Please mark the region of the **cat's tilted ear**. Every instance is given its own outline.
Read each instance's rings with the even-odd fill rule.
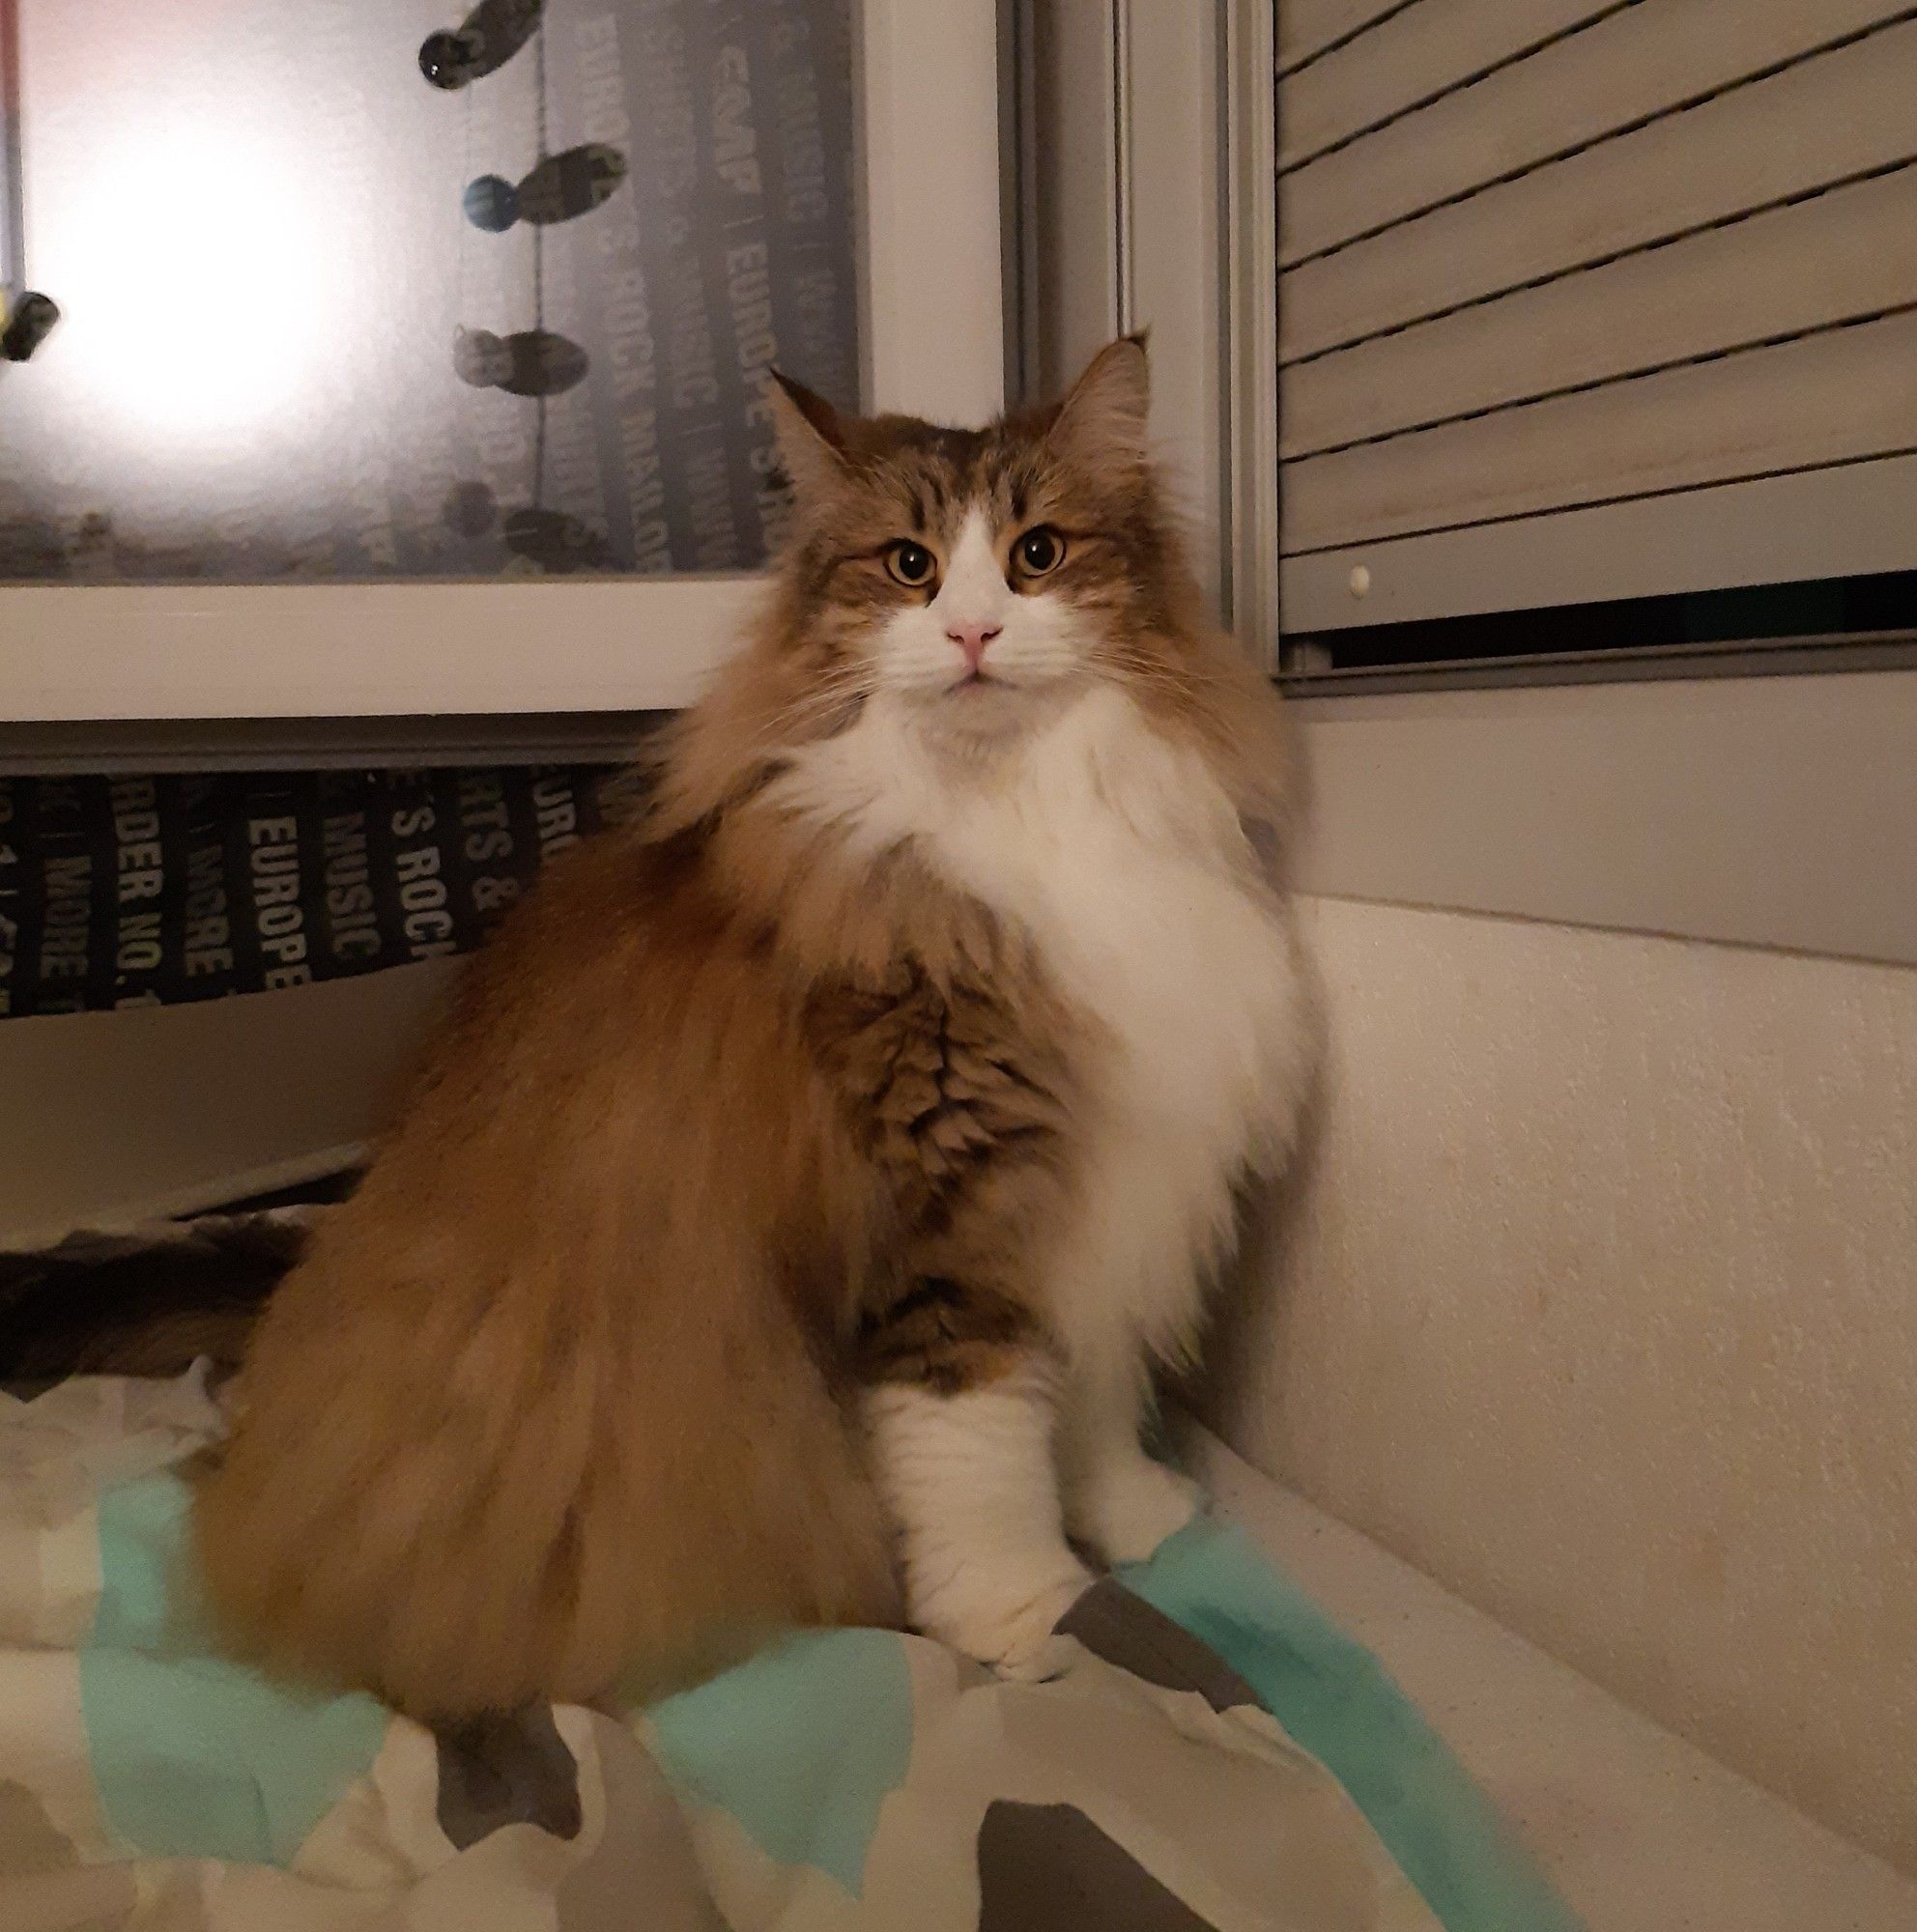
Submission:
[[[1062,403],[1046,438],[1049,444],[1061,457],[1098,473],[1142,469],[1148,465],[1147,423],[1151,384],[1143,332],[1115,339],[1095,356]]]
[[[781,461],[793,486],[796,501],[802,509],[821,501],[844,480],[847,469],[845,440],[839,414],[829,402],[774,368],[767,371],[766,393],[773,419]]]

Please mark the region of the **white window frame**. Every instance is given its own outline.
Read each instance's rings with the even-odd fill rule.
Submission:
[[[1274,236],[1272,8],[1253,0],[1018,0],[1030,73],[1028,172],[1019,217],[1032,242],[1025,270],[1027,384],[1056,390],[1115,332],[1150,331],[1153,450],[1190,532],[1192,558],[1204,589],[1245,646],[1276,668],[1276,485]]]
[[[653,578],[222,585],[0,586],[0,765],[33,763],[36,725],[55,725],[63,763],[86,757],[86,724],[181,725],[213,720],[311,721],[311,728],[274,734],[279,751],[303,742],[314,759],[350,760],[366,733],[354,721],[460,718],[463,729],[419,734],[464,754],[512,748],[514,719],[528,714],[599,717],[615,743],[634,714],[686,705],[735,645],[758,596],[758,575],[685,575]],[[999,195],[998,20],[988,0],[863,0],[858,18],[865,405],[980,423],[1002,408],[1004,391]],[[111,762],[140,762],[123,731],[111,736]],[[243,758],[243,733],[227,757]]]

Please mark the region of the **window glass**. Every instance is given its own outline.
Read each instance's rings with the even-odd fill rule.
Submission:
[[[763,557],[783,509],[759,385],[770,362],[845,403],[857,402],[859,365],[851,0],[482,0],[464,20],[433,0],[0,0],[16,16],[24,253],[34,284],[58,303],[62,320],[27,362],[0,363],[0,580],[113,582],[736,570]]]

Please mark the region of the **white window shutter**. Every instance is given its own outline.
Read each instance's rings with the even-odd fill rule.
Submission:
[[[1874,0],[1277,0],[1282,624],[1292,633],[1917,567],[1917,8]]]

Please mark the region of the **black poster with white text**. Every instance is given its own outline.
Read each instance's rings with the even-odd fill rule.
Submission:
[[[635,807],[639,781],[630,770],[598,767],[451,768],[405,772],[0,779],[0,1017],[41,1015],[199,1000],[288,987],[470,952],[523,895],[548,861]]]

